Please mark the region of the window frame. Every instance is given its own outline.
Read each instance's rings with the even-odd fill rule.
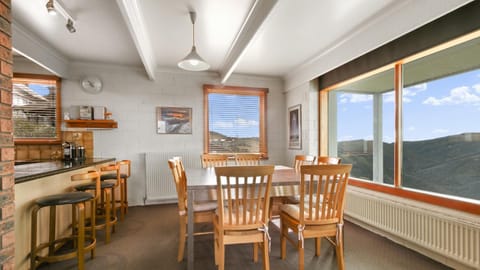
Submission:
[[[336,128],[336,123],[332,121],[332,117],[330,114],[329,92],[341,86],[382,72],[388,69],[394,68],[394,84],[395,108],[394,119],[395,123],[394,162],[394,186],[381,183],[377,183],[370,181],[352,178],[349,179],[349,185],[391,195],[447,208],[473,214],[480,215],[480,203],[476,200],[456,197],[445,194],[434,193],[406,187],[402,186],[402,148],[403,139],[402,134],[403,129],[402,124],[402,109],[403,77],[403,65],[416,60],[446,49],[460,44],[472,39],[480,37],[480,30],[476,30],[471,33],[438,45],[410,56],[391,63],[369,72],[362,74],[325,88],[319,89],[320,93],[318,102],[323,105],[319,109],[319,117],[323,122],[319,127],[318,131],[321,139],[326,137],[330,139],[319,141],[319,153],[328,153],[331,140],[329,137],[332,128]],[[326,128],[323,123],[327,124]]]
[[[209,102],[208,97],[210,93],[226,94],[235,95],[257,96],[260,98],[259,125],[259,148],[262,159],[268,159],[267,136],[266,123],[267,101],[268,88],[241,87],[239,86],[226,86],[206,84],[203,86],[204,92],[204,153],[209,154],[209,112],[208,108],[209,106]],[[234,153],[224,153],[233,155]]]
[[[61,78],[57,76],[53,75],[32,74],[24,73],[14,73],[12,80],[12,99],[13,97],[13,83],[20,82],[25,82],[32,83],[30,82],[41,83],[47,82],[50,83],[55,80],[56,92],[56,119],[55,123],[56,127],[56,134],[55,138],[14,138],[14,143],[25,144],[58,144],[62,142],[61,129],[62,114],[61,105]],[[12,105],[12,111],[13,109],[13,103]]]

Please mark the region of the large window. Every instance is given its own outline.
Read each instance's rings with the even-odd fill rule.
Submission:
[[[204,85],[205,139],[204,149],[205,153],[224,153],[228,154],[239,153],[259,153],[266,158],[267,154],[265,122],[266,100],[267,89],[248,88],[238,87],[220,87],[209,85]]]
[[[393,68],[379,73],[335,88],[330,94],[330,129],[330,154],[342,158],[342,163],[353,164],[351,175],[360,179],[383,183],[393,183],[393,151],[394,129],[392,124],[394,99],[393,92]]]
[[[361,181],[352,181],[356,185],[408,196],[430,202],[437,202],[441,205],[462,208],[466,204],[453,204],[449,199],[467,203],[474,200],[477,204],[480,198],[480,126],[477,122],[480,117],[480,48],[480,30],[474,33],[423,52],[327,89],[329,101],[329,155],[342,157],[342,162],[353,164],[352,177]],[[375,188],[367,182],[374,182],[384,184]]]
[[[60,138],[60,78],[52,76],[25,74],[14,74],[12,89],[13,95],[13,109],[14,137],[15,141],[20,142],[58,142]]]

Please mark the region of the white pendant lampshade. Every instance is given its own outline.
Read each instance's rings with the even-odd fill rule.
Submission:
[[[179,67],[185,70],[192,71],[201,71],[208,70],[210,66],[207,62],[204,61],[202,57],[200,57],[196,50],[195,41],[195,31],[194,27],[196,18],[196,13],[194,12],[190,12],[190,16],[192,24],[193,32],[193,43],[191,51],[186,57],[181,60],[178,64]]]

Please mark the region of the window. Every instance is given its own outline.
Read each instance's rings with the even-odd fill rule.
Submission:
[[[17,142],[39,142],[43,143],[60,141],[60,107],[60,79],[55,76],[25,74],[14,74],[12,87],[13,97],[13,106],[14,140]]]
[[[351,184],[461,210],[478,213],[478,201],[480,201],[480,170],[478,164],[480,160],[480,125],[476,124],[480,114],[480,58],[475,56],[480,55],[480,30],[468,35],[441,45],[326,89],[321,91],[328,91],[328,120],[329,155],[342,157],[342,162],[353,164]]]
[[[204,153],[224,153],[228,154],[237,153],[260,153],[263,157],[267,156],[265,115],[266,111],[266,95],[269,89],[259,88],[233,87],[228,86],[220,87],[205,84],[204,89],[205,137]]]
[[[393,184],[393,149],[394,129],[392,124],[393,114],[393,68],[377,74],[337,87],[330,92],[330,117],[336,117],[336,119],[331,118],[329,122],[333,124],[330,129],[330,155],[342,158],[342,163],[353,164],[351,176],[357,178],[370,181]]]

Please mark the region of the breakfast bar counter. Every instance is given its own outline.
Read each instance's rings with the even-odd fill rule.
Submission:
[[[22,161],[16,161],[14,178],[15,176],[15,184],[17,184],[33,180],[40,178],[58,174],[101,164],[115,161],[115,158],[88,158],[84,160],[67,161],[61,160],[44,160]]]
[[[15,269],[20,270],[29,269],[29,261],[31,229],[31,215],[35,200],[41,197],[61,193],[74,191],[74,185],[84,184],[81,181],[71,182],[71,175],[87,172],[91,170],[98,170],[102,167],[115,161],[115,158],[88,158],[85,160],[68,162],[61,160],[55,161],[53,160],[17,161],[15,168],[15,230]],[[68,234],[71,230],[71,207],[65,206],[59,206],[56,211],[59,218],[57,225],[56,235],[60,236]],[[48,227],[43,225],[48,224],[48,211],[43,211],[39,217],[40,230],[38,240],[46,241],[48,234]]]

